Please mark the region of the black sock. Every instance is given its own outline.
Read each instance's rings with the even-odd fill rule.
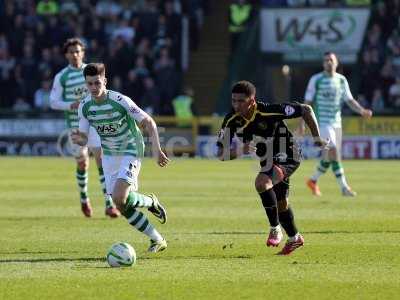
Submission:
[[[262,200],[262,203],[267,214],[270,225],[274,227],[279,225],[279,221],[277,205],[277,200],[276,195],[272,188],[259,194]]]
[[[280,223],[286,232],[289,237],[291,237],[295,236],[298,232],[294,220],[294,218],[293,212],[290,206],[286,211],[283,211],[279,213],[279,219]]]

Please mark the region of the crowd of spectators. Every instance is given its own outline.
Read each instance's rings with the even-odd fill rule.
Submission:
[[[335,7],[356,6],[360,6],[369,5],[371,1],[369,0],[261,0],[261,5],[268,7]]]
[[[359,92],[359,101],[365,102],[363,104],[377,112],[394,111],[400,111],[400,24],[399,20],[400,14],[400,0],[388,0],[386,1],[377,1],[372,7],[370,20],[363,48],[360,55],[361,81]]]
[[[207,0],[137,0],[133,1],[89,0],[39,0],[0,0],[0,108],[21,111],[33,109],[44,111],[49,110],[49,95],[54,75],[66,66],[67,62],[61,50],[63,42],[68,38],[79,37],[84,42],[86,49],[86,62],[95,62],[102,61],[106,63],[109,88],[118,90],[132,98],[139,104],[149,108],[155,114],[172,114],[171,100],[181,92],[182,73],[181,66],[181,46],[182,16],[188,16],[191,33],[191,49],[195,48],[197,32],[202,23],[202,16],[207,6]]]
[[[357,100],[361,102],[364,106],[370,108],[377,113],[391,113],[400,111],[400,0],[305,0],[262,0],[263,5],[269,7],[274,7],[278,6],[285,7],[342,7],[367,5],[371,11],[369,23],[365,36],[365,40],[359,56],[359,82]]]

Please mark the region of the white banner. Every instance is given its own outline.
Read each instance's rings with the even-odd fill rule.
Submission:
[[[323,53],[327,51],[332,51],[337,53],[343,62],[355,62],[359,50],[362,42],[370,13],[368,8],[356,8],[352,9],[348,8],[332,9],[290,9],[266,8],[261,10],[260,16],[261,18],[261,50],[265,52],[279,52],[284,54],[288,60],[320,60]]]
[[[65,119],[2,119],[0,122],[0,137],[56,137],[66,128]]]
[[[342,158],[347,159],[400,159],[400,136],[344,136],[342,142]],[[216,144],[216,136],[199,136],[197,139],[197,147],[196,156],[204,158],[214,158],[217,151]],[[320,149],[314,146],[313,140],[309,135],[301,138],[296,138],[296,142],[300,145],[303,156],[306,159],[314,159],[320,157]]]

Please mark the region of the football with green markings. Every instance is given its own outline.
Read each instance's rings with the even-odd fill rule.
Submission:
[[[106,259],[110,267],[128,267],[133,266],[136,262],[136,253],[134,248],[129,244],[125,242],[118,242],[114,244],[113,244],[109,250],[106,256]]]

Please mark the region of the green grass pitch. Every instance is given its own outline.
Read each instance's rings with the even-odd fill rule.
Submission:
[[[155,192],[168,209],[169,222],[162,226],[151,216],[152,221],[168,240],[169,246],[165,252],[154,255],[147,254],[148,240],[128,225],[123,218],[113,220],[105,218],[102,198],[95,169],[91,167],[89,191],[94,207],[94,218],[85,219],[80,212],[74,176],[74,161],[61,158],[10,158],[0,157],[0,299],[192,299],[398,299],[400,291],[400,184],[399,161],[345,161],[344,165],[350,184],[360,195],[354,199],[342,197],[331,173],[322,178],[320,185],[323,195],[320,199],[312,197],[304,184],[306,178],[314,169],[315,161],[305,161],[292,178],[291,200],[298,226],[305,238],[306,245],[288,257],[275,256],[278,249],[269,249],[264,244],[268,228],[265,216],[253,184],[258,163],[248,160],[225,162],[202,160],[174,160],[167,169],[161,169],[151,160],[144,160],[140,180],[140,191]],[[131,268],[110,269],[107,265],[104,257],[110,245],[117,241],[126,241],[135,247],[138,257],[137,264]]]

